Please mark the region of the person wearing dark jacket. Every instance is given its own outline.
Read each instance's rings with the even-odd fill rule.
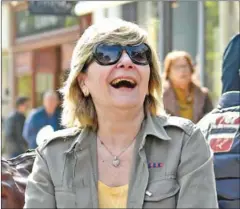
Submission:
[[[223,55],[222,78],[222,94],[217,108],[203,118],[198,124],[198,125],[204,134],[214,153],[214,165],[219,206],[219,209],[240,208],[240,152],[239,154],[240,146],[240,74],[240,34],[238,34],[232,38],[227,47]]]
[[[23,137],[22,136],[23,128],[25,120],[25,115],[29,107],[29,103],[30,99],[27,97],[19,97],[16,101],[16,108],[9,116],[6,120],[5,129],[5,135],[4,152],[10,157],[15,157],[20,154],[25,152],[27,149],[27,143]]]

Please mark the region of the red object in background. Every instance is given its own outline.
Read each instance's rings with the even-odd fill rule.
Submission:
[[[234,139],[232,138],[212,138],[210,141],[210,146],[215,153],[220,152],[228,152],[230,151],[233,144]]]
[[[31,173],[33,164],[35,157],[35,151],[31,151],[23,154],[11,159],[7,160],[1,159],[2,170],[1,175],[1,187],[2,191],[1,196],[1,208],[3,209],[12,208],[10,209],[16,208],[18,209],[23,208],[24,204],[25,194],[25,190],[27,182],[28,175]]]

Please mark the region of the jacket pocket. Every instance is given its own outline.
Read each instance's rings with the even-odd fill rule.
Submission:
[[[163,179],[161,180],[155,180],[150,182],[145,192],[144,205],[145,208],[175,208],[176,204],[175,195],[178,193],[179,189],[180,188],[175,179]]]
[[[76,196],[74,192],[70,191],[61,191],[57,190],[56,192],[55,190],[55,195],[57,208],[76,208]]]

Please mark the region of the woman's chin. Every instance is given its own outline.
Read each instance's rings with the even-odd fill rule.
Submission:
[[[117,108],[126,109],[132,109],[136,107],[136,108],[139,107],[140,103],[139,99],[129,98],[130,99],[124,98],[118,98],[120,99],[115,98],[114,100],[113,98],[112,105],[113,106]]]

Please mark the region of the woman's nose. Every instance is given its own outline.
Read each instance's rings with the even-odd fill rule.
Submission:
[[[124,51],[122,54],[122,55],[117,65],[118,68],[133,69],[134,67],[134,65],[131,59],[128,54]]]

